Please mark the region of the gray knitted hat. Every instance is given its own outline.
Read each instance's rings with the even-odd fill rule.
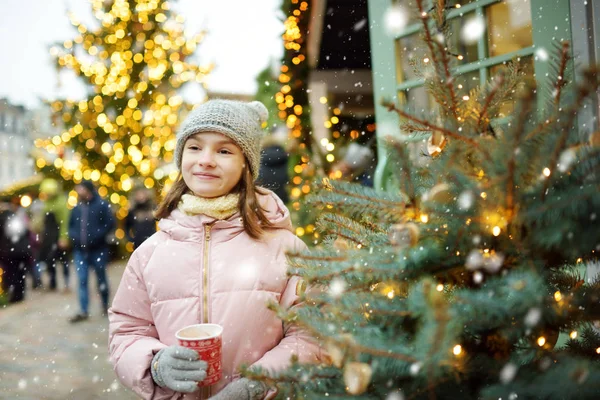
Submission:
[[[177,136],[177,141],[174,155],[177,167],[181,169],[182,156],[184,144],[189,137],[199,132],[215,132],[223,134],[233,140],[242,150],[249,162],[254,181],[258,178],[261,153],[261,141],[264,133],[261,125],[268,119],[268,110],[261,102],[255,101],[247,103],[238,101],[215,99],[206,102],[192,110],[180,127]]]

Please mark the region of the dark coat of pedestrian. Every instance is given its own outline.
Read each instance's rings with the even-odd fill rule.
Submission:
[[[74,263],[79,280],[79,291],[80,312],[71,318],[71,322],[79,322],[88,319],[89,298],[88,285],[89,269],[93,268],[96,273],[98,288],[102,301],[102,314],[106,315],[108,309],[109,293],[109,287],[106,275],[106,268],[109,257],[109,245],[107,241],[109,233],[113,230],[115,221],[109,204],[101,199],[92,182],[85,180],[75,187],[79,197],[79,202],[70,215],[68,232],[73,246]]]
[[[43,198],[43,226],[40,235],[40,246],[38,256],[38,262],[42,268],[47,270],[50,277],[49,290],[57,290],[57,263],[62,263],[65,289],[68,289],[70,276],[69,271],[68,238],[69,211],[67,205],[67,198],[60,190],[58,183],[54,180],[50,179],[45,179],[40,186],[40,197]]]
[[[125,230],[128,240],[134,245],[134,249],[138,248],[144,241],[156,232],[156,222],[153,214],[154,206],[153,197],[148,189],[142,187],[134,190],[132,205],[125,221]]]
[[[15,212],[12,206],[8,205],[0,208],[0,266],[3,270],[2,279],[2,289],[11,303],[23,301],[25,298],[27,269],[31,266],[32,254],[30,239],[30,233],[27,220],[24,213]]]
[[[273,191],[284,203],[288,203],[289,199],[288,190],[289,177],[288,166],[289,155],[283,146],[275,141],[266,141],[263,145],[258,184]]]

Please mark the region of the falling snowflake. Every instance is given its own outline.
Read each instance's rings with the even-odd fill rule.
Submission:
[[[7,237],[11,237],[12,241],[14,242],[18,241],[21,236],[26,232],[26,225],[22,218],[16,216],[11,218],[6,225],[5,232]]]
[[[467,20],[461,30],[461,38],[464,44],[469,45],[475,44],[481,38],[485,31],[485,22],[482,16],[475,16],[468,19]]]
[[[542,61],[546,61],[549,59],[549,55],[547,51],[543,48],[540,48],[535,51],[535,54],[538,60]]]
[[[331,282],[329,286],[329,294],[334,298],[339,298],[345,291],[347,285],[345,281],[343,279],[339,278],[334,278]]]
[[[470,191],[463,191],[458,197],[458,202],[459,208],[463,210],[467,210],[471,208],[474,202],[474,194]]]
[[[511,363],[507,363],[502,369],[500,373],[500,381],[505,384],[509,383],[513,380],[516,375],[517,371],[517,366]]]
[[[491,273],[495,273],[498,272],[503,264],[504,259],[504,255],[500,253],[495,253],[488,256],[490,257],[485,257],[484,260],[483,266],[487,271]]]
[[[483,279],[484,275],[479,271],[476,271],[473,275],[473,279],[474,283],[479,284],[483,281]]]
[[[576,159],[576,154],[574,150],[572,149],[568,149],[564,151],[563,151],[560,156],[558,166],[559,171],[564,173],[568,170]]]
[[[402,392],[400,390],[399,392],[394,392],[387,395],[386,400],[404,400],[405,398]]]
[[[586,268],[586,272],[587,280],[590,284],[600,277],[600,262],[596,261],[591,261],[587,263]]]
[[[392,6],[385,12],[384,19],[385,30],[389,36],[396,36],[400,34],[406,27],[408,23],[409,19],[409,15],[407,10],[403,7],[399,5]]]
[[[353,28],[355,30],[353,31],[358,31],[362,29],[366,25],[367,19],[365,18],[355,24]]]
[[[479,268],[483,263],[483,256],[480,250],[478,249],[473,249],[475,250],[471,250],[466,259],[466,268],[469,270],[475,270]]]
[[[415,362],[417,363],[413,363],[410,367],[410,371],[411,375],[416,376],[419,372],[422,366],[423,365],[419,362]]]
[[[541,318],[542,314],[541,310],[538,308],[531,308],[526,315],[524,321],[527,327],[532,327],[536,326],[539,322]]]
[[[245,282],[253,282],[257,279],[259,267],[256,263],[249,261],[238,266],[237,271],[237,275]]]

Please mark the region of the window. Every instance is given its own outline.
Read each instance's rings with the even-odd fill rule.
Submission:
[[[456,61],[453,72],[463,91],[467,92],[485,82],[504,64],[514,59],[518,61],[526,75],[526,82],[535,87],[533,64],[534,49],[533,45],[531,7],[530,0],[472,0],[470,1],[450,2],[451,6],[462,5],[448,13],[449,35],[449,51]],[[412,110],[419,111],[431,109],[436,104],[423,86],[424,80],[414,71],[428,61],[429,52],[421,37],[422,23],[414,18],[408,27],[395,38],[395,56],[399,63],[396,80],[399,101]],[[476,27],[485,27],[483,35],[465,41],[461,34],[466,24]],[[509,104],[504,112],[511,110]]]
[[[448,5],[455,8],[448,12],[449,48],[456,58],[452,72],[457,82],[463,85],[463,90],[467,90],[489,80],[502,65],[514,59],[518,61],[528,83],[536,88],[538,105],[552,92],[540,89],[550,85],[551,66],[546,55],[550,55],[555,44],[565,40],[572,41],[571,19],[570,0],[553,0],[551,7],[546,0],[446,0]],[[414,71],[423,63],[428,52],[420,36],[422,22],[416,17],[415,0],[368,0],[375,112],[378,136],[401,135],[398,115],[388,112],[382,101],[393,101],[414,112],[429,111],[434,104],[423,86],[424,82]],[[413,11],[412,15],[404,29],[391,35],[385,24],[387,12],[395,3]],[[388,159],[385,151],[379,151],[378,165],[375,174],[375,187],[386,190],[389,183]],[[466,43],[460,39],[461,30],[470,19],[477,19],[484,33]],[[504,106],[500,113],[508,114],[514,105],[509,103]],[[435,0],[424,1],[428,10]]]
[[[16,154],[20,154],[24,151],[23,146],[24,139],[19,135],[13,135],[11,141],[13,146],[13,150]]]
[[[14,125],[15,123],[14,131],[18,134],[24,133],[23,125],[23,121],[21,117],[20,119],[20,116],[15,116]]]

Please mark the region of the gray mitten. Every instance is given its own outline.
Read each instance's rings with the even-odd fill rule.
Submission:
[[[206,378],[207,362],[198,359],[198,353],[191,349],[176,345],[172,345],[159,351],[153,358],[151,365],[151,371],[152,377],[156,384],[161,387],[165,387],[177,392],[191,393],[199,389],[197,384]]]
[[[210,400],[258,400],[263,398],[267,392],[267,388],[264,383],[250,380],[246,378],[242,378],[228,384],[225,388],[215,395],[210,398]]]

